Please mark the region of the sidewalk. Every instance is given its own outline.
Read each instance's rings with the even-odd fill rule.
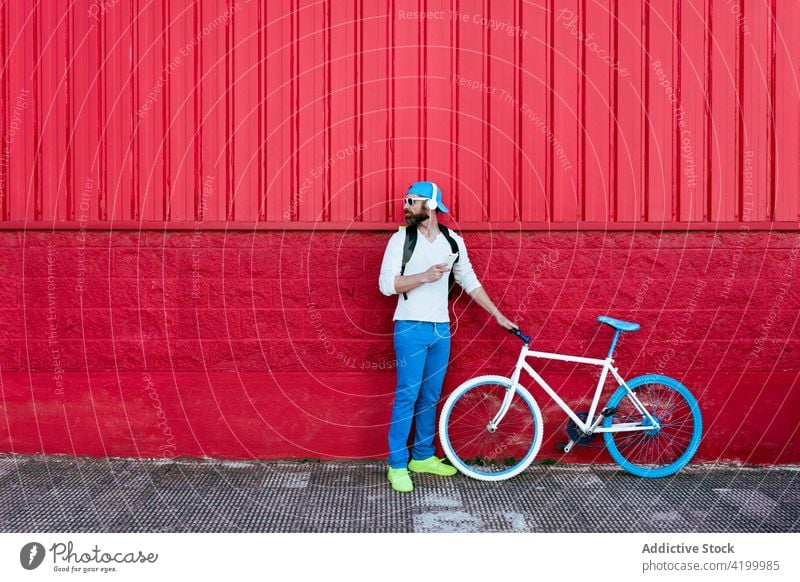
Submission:
[[[671,478],[648,480],[632,477],[613,466],[580,465],[550,466],[534,465],[520,476],[500,483],[484,483],[459,475],[449,478],[415,474],[415,492],[406,495],[392,491],[385,478],[384,462],[318,462],[115,459],[0,455],[0,532],[528,532],[800,532],[800,467],[762,468],[722,466],[691,466]]]

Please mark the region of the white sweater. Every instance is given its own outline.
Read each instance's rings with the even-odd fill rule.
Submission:
[[[410,320],[436,322],[449,322],[448,301],[448,290],[449,272],[446,272],[438,281],[421,285],[407,293],[407,301],[400,292],[393,320]],[[447,262],[447,257],[452,251],[449,243],[441,231],[432,244],[422,233],[418,233],[417,242],[411,257],[406,265],[404,277],[424,272],[433,265]],[[405,229],[393,234],[388,243],[384,255],[379,278],[379,286],[382,293],[389,296],[397,293],[394,283],[395,277],[400,275],[405,239]],[[464,242],[461,236],[450,230],[451,235],[458,245],[459,257],[454,266],[455,280],[468,294],[481,286],[469,260]]]

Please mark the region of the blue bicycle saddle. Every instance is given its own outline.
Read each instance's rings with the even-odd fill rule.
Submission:
[[[612,318],[605,316],[598,316],[597,321],[608,325],[617,330],[624,332],[631,331],[635,331],[639,330],[640,326],[638,323],[629,322]]]

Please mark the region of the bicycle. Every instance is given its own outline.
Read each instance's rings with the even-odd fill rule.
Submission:
[[[625,382],[614,365],[613,353],[621,333],[639,330],[639,324],[600,315],[596,320],[613,328],[616,332],[605,360],[529,350],[530,338],[517,329],[509,330],[524,342],[511,378],[493,375],[480,376],[464,382],[451,394],[444,405],[439,424],[439,434],[447,459],[464,474],[479,480],[498,481],[516,476],[531,464],[542,444],[543,422],[540,408],[527,389],[519,383],[521,372],[525,370],[569,417],[567,428],[569,440],[562,450],[567,454],[576,445],[586,445],[599,434],[603,435],[605,446],[616,463],[623,469],[638,477],[657,478],[674,474],[689,463],[698,448],[702,431],[702,419],[698,403],[689,390],[675,379],[657,374],[644,375]],[[585,413],[574,412],[526,361],[528,357],[594,365],[602,369],[589,411]],[[601,411],[597,408],[609,371],[619,386]]]

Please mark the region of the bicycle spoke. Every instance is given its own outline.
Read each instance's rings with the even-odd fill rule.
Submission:
[[[621,393],[616,402],[617,413],[603,425],[607,427],[625,423],[643,426],[643,431],[609,433],[605,436],[606,444],[615,459],[630,471],[639,474],[639,467],[643,470],[659,471],[658,476],[670,474],[683,466],[694,453],[699,436],[698,415],[683,392],[669,384],[651,383],[635,387],[634,395],[651,417],[640,412],[627,392]],[[657,429],[653,424],[653,420],[659,425]],[[641,473],[644,477],[650,474]]]
[[[494,384],[481,384],[462,394],[451,406],[447,425],[447,435],[452,453],[463,462],[482,474],[492,475],[516,466],[527,457],[535,443],[536,435],[532,409],[518,393],[513,396],[509,408],[494,431],[490,432],[488,426],[501,409],[508,390],[506,386]]]

